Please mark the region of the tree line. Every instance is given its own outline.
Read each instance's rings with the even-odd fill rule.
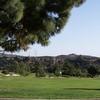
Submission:
[[[58,76],[65,77],[73,76],[76,77],[94,77],[100,75],[100,64],[96,63],[94,63],[94,64],[90,62],[90,63],[86,61],[87,62],[82,61],[81,58],[74,61],[75,60],[71,60],[65,59],[63,63],[60,61],[57,62],[52,64],[51,63],[50,61],[46,62],[47,61],[43,62],[35,60],[33,61],[35,62],[29,62],[31,61],[26,59],[22,60],[21,60],[17,58],[14,59],[0,58],[0,69],[2,72],[2,73],[6,74],[10,72],[16,73],[21,75],[26,76],[32,73],[34,73],[36,77],[43,77],[47,76],[50,77],[55,76],[60,77]],[[98,61],[96,62],[99,62],[99,58]]]

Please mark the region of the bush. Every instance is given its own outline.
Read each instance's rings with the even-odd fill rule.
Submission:
[[[26,76],[30,74],[30,69],[28,65],[23,63],[24,62],[22,62],[18,64],[16,68],[16,73],[17,73],[23,76]]]
[[[2,73],[5,74],[9,74],[9,71],[7,70],[3,70]]]
[[[36,75],[36,77],[45,77],[47,75],[43,72],[38,72],[34,75]]]

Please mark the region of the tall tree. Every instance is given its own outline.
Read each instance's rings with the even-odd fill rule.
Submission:
[[[46,45],[48,44],[49,40],[50,37],[55,35],[55,34],[59,33],[66,23],[70,15],[71,10],[75,7],[79,7],[85,0],[0,0],[0,46],[6,50],[4,51],[12,51],[10,52],[16,51],[22,49],[27,49],[27,46],[30,44],[38,43],[45,46]]]

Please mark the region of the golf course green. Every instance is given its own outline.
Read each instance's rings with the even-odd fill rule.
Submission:
[[[63,99],[76,99],[93,98],[100,98],[100,79],[98,78],[76,78],[72,77],[68,78],[50,78],[37,78],[31,75],[26,77],[19,76],[21,77],[11,77],[13,76],[7,77],[0,77],[0,98],[24,98],[45,99],[43,98],[50,99],[58,99],[56,98]]]

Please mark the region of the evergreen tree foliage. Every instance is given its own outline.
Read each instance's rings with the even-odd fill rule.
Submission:
[[[45,69],[43,64],[39,62],[36,61],[35,66],[35,76],[38,77],[45,77],[46,75]]]
[[[12,51],[10,52],[17,51],[22,49],[26,50],[27,49],[29,44],[39,43],[40,44],[44,46],[49,44],[49,38],[60,32],[60,31],[64,26],[68,20],[69,17],[71,12],[72,8],[77,7],[78,7],[86,0],[0,0],[0,46],[6,51]]]
[[[30,74],[30,67],[26,64],[23,62],[19,62],[21,63],[17,63],[15,67],[15,73],[17,73],[23,76],[26,76]]]
[[[76,70],[74,66],[73,67],[73,63],[72,65],[69,61],[65,61],[65,62],[63,66],[62,73],[63,77],[64,75],[75,76]]]

